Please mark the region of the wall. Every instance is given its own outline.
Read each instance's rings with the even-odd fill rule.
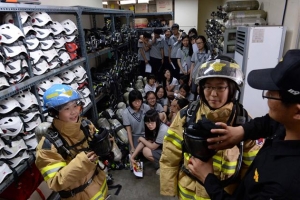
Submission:
[[[223,5],[222,0],[199,0],[198,3],[198,17],[197,15],[198,20],[198,24],[197,28],[198,32],[199,35],[203,35],[206,36],[206,33],[204,32],[206,24],[206,20],[211,18],[211,12],[214,11],[216,12],[218,6]]]
[[[188,32],[190,28],[196,28],[197,30],[198,18],[198,0],[175,0],[174,3],[174,19],[175,23],[178,23],[180,27],[180,29],[182,29],[186,32]]]
[[[104,7],[102,5],[102,0],[50,0],[40,0],[42,5],[46,5],[61,6],[76,6],[78,5],[83,6],[87,6],[100,8]]]

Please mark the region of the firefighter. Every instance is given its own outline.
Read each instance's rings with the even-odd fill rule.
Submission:
[[[295,199],[299,199],[300,195],[299,184],[300,176],[299,172],[300,166],[300,136],[300,83],[299,79],[300,73],[300,49],[295,50],[289,50],[275,68],[255,70],[250,72],[248,76],[248,83],[252,88],[263,90],[263,98],[268,99],[269,113],[262,117],[256,118],[250,122],[237,127],[232,127],[222,123],[217,123],[225,129],[213,130],[221,137],[211,139],[215,144],[209,147],[214,148],[222,149],[238,142],[243,139],[255,139],[261,137],[266,138],[265,144],[257,155],[241,183],[232,196],[223,191],[223,187],[219,187],[219,182],[213,174],[213,169],[210,162],[202,162],[195,158],[191,159],[189,167],[191,171],[200,181],[205,183],[205,187],[212,199]]]
[[[208,61],[200,66],[197,75],[196,82],[200,87],[200,101],[193,102],[187,107],[178,112],[168,131],[164,139],[163,150],[160,161],[160,194],[167,196],[177,196],[181,199],[197,199],[206,200],[210,198],[205,189],[192,175],[189,171],[188,167],[188,163],[192,155],[201,156],[201,151],[205,150],[205,146],[201,146],[201,137],[202,131],[197,129],[189,130],[196,128],[195,123],[201,123],[205,120],[211,122],[223,122],[229,125],[237,125],[246,121],[248,117],[246,110],[242,108],[242,105],[238,103],[239,99],[236,97],[239,92],[239,88],[243,83],[243,74],[235,61],[228,57],[224,56],[219,56],[214,59]],[[242,143],[229,149],[213,152],[209,152],[206,156],[212,156],[214,172],[218,179],[226,186],[225,190],[231,193],[234,189],[261,147],[256,141],[247,140],[244,144]],[[190,142],[196,139],[194,143],[189,144],[183,138],[188,137]],[[189,151],[192,149],[196,149],[200,146],[200,151]],[[189,134],[191,130],[194,135]],[[194,145],[200,141],[199,145]]]
[[[80,117],[83,105],[80,94],[69,86],[60,84],[55,84],[43,94],[44,106],[50,115],[54,118],[52,123],[48,127],[42,123],[36,130],[37,138],[40,140],[36,150],[36,165],[43,176],[50,189],[59,193],[61,199],[75,200],[88,199],[106,199],[108,190],[105,172],[99,169],[98,164],[99,159],[95,152],[89,149],[88,142],[82,127],[82,117]],[[89,123],[86,131],[92,134],[96,134],[97,130],[92,123]]]

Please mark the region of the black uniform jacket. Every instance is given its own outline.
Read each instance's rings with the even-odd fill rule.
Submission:
[[[243,180],[232,196],[227,194],[220,185],[220,181],[213,174],[209,174],[205,180],[205,187],[212,200],[233,200],[231,199],[240,200],[246,199],[265,200],[300,200],[300,140],[296,140],[290,141],[284,140],[285,134],[285,128],[280,124],[271,119],[268,114],[265,116],[260,118],[256,118],[249,123],[246,123],[243,127],[245,131],[245,139],[251,139],[266,138],[265,144],[259,152],[249,168]]]

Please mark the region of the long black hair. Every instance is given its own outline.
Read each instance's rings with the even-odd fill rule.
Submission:
[[[163,75],[167,72],[165,71],[169,71],[170,73],[170,83],[172,83],[173,79],[174,78],[170,70],[169,69],[165,69],[163,73]],[[166,78],[164,75],[163,78],[163,86],[166,87]]]
[[[181,40],[182,41],[186,38],[188,39],[188,46],[189,50],[188,55],[191,57],[193,54],[193,50],[191,42],[189,38],[189,35],[185,34],[187,33],[182,33]],[[181,51],[183,47],[183,44],[181,41],[181,49],[180,47]]]
[[[145,136],[146,140],[150,140],[155,141],[157,137],[161,123],[161,121],[159,117],[159,115],[157,111],[153,109],[150,109],[145,113],[144,120],[145,123],[148,122],[156,122],[156,126],[154,130],[149,130],[148,126],[145,124]]]
[[[163,93],[164,93],[162,98],[167,98],[167,92],[165,88],[166,87],[164,87],[161,85],[159,85],[156,89],[155,94],[158,100],[157,94],[158,92],[161,88],[163,89]]]
[[[133,107],[133,101],[137,100],[141,100],[143,104],[143,98],[141,92],[135,89],[133,90],[129,93],[129,104],[132,109]]]

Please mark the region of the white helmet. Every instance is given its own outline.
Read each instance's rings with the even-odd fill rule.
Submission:
[[[32,22],[33,26],[37,26],[39,27],[44,26],[49,23],[51,22],[52,24],[52,20],[50,16],[45,12],[34,12],[30,14],[32,18]]]
[[[25,142],[26,144],[26,140],[31,139],[33,137],[35,137],[35,132],[33,131],[29,131],[31,132],[27,132],[21,135],[23,139]]]
[[[21,132],[23,127],[23,123],[20,117],[18,116],[8,116],[1,119],[0,120],[0,128],[2,129],[3,135],[1,136],[15,136]]]
[[[7,163],[1,162],[0,163],[0,175],[1,173],[0,180],[0,184],[3,182],[6,177],[12,173],[12,171],[9,166],[10,165],[5,164]]]
[[[75,67],[74,67],[72,71],[73,71],[76,76],[76,80],[79,81],[77,80],[82,80],[83,77],[86,73],[85,69],[81,66],[79,65]]]
[[[8,83],[6,78],[2,76],[0,76],[0,90],[4,89],[5,88],[10,86],[9,83]]]
[[[71,59],[69,55],[66,51],[61,51],[57,54],[59,54],[59,57],[62,63],[65,64],[69,63]]]
[[[65,71],[58,76],[64,81],[64,83],[69,84],[76,78],[75,74],[70,70],[67,70]]]
[[[34,136],[26,140],[25,141],[25,142],[28,148],[28,150],[33,150],[37,147],[38,143],[36,137],[35,138],[35,133],[31,134]]]
[[[71,84],[68,85],[71,87],[75,90],[77,90],[79,86],[78,83],[73,81]]]
[[[61,38],[54,38],[55,44],[54,42],[54,47],[57,49],[64,47],[64,46],[66,42],[64,37],[59,37]]]
[[[40,49],[36,49],[38,50],[30,51],[30,59],[32,60],[32,64],[36,64],[40,59],[41,57],[45,57],[44,53]]]
[[[26,79],[27,78],[29,78],[30,77],[27,71],[25,73],[21,73],[16,75],[12,75],[9,79],[9,81],[8,79],[9,83],[14,84],[19,83]]]
[[[50,68],[47,62],[44,58],[40,58],[39,62],[35,63],[37,64],[32,65],[34,75],[41,75],[49,71],[50,69]]]
[[[55,57],[49,64],[49,68],[52,69],[56,68],[61,66],[61,62],[59,58],[60,57]]]
[[[42,39],[46,38],[47,37],[52,34],[53,34],[51,29],[47,28],[42,28],[34,27],[34,31],[35,30],[37,34],[36,35],[37,38]]]
[[[0,151],[5,145],[5,144],[1,138],[0,136]],[[4,134],[3,133],[0,127],[0,135]]]
[[[86,108],[91,102],[91,99],[89,97],[85,97],[87,98],[84,98],[84,106],[82,107]]]
[[[31,25],[27,25],[29,26],[23,26],[24,35],[27,36],[27,34],[29,35],[31,34],[28,34],[31,30],[32,34],[36,35],[37,33]]]
[[[27,149],[27,147],[24,141],[21,137],[17,137],[13,140],[11,140],[9,141],[10,145],[5,145],[5,146],[2,150],[2,154],[0,154],[0,158],[5,159],[10,159],[14,157],[22,150]]]
[[[126,108],[126,104],[123,102],[119,102],[117,106],[119,109],[125,109]]]
[[[14,22],[13,18],[12,13],[6,13],[3,17],[2,23],[5,24],[10,24],[8,23],[14,24]]]
[[[25,123],[26,123],[32,120],[35,116],[40,114],[40,113],[37,108],[37,111],[31,112],[26,113],[28,114],[22,114],[21,117]]]
[[[22,163],[22,161],[29,159],[29,155],[26,150],[22,150],[24,151],[20,151],[16,156],[11,159],[5,161],[10,165],[10,166],[14,168],[18,166],[18,165]]]
[[[28,54],[26,49],[24,45],[15,46],[11,46],[3,45],[2,46],[4,50],[4,54],[5,52],[6,57],[14,57],[21,54],[22,53],[26,54],[26,55]]]
[[[76,30],[77,32],[77,27],[74,22],[69,19],[67,19],[63,21],[62,20],[61,24],[64,28],[66,32],[66,35],[72,35]]]
[[[44,50],[43,52],[46,57],[47,61],[47,62],[51,62],[55,57],[58,57],[58,55],[55,49],[56,48],[51,48],[47,50]]]
[[[90,91],[88,87],[84,87],[84,88],[80,90],[79,90],[81,94],[82,92],[82,96],[85,98],[89,96],[91,92]]]
[[[81,84],[81,83],[85,82],[88,77],[87,78],[87,74],[85,74],[81,80],[77,80],[77,83]]]
[[[13,24],[4,24],[0,26],[0,42],[4,44],[11,44],[16,41],[21,37],[25,38],[23,33],[18,27]]]
[[[46,121],[52,123],[54,118],[50,116],[47,116],[46,119]]]
[[[63,82],[63,80],[57,76],[53,76],[47,79],[51,82],[52,86],[54,84],[62,84]]]
[[[39,41],[35,36],[34,38],[28,39],[25,40],[27,48],[30,50],[32,50],[36,49],[39,45],[40,42]]]
[[[12,97],[18,101],[21,107],[22,111],[27,110],[30,106],[34,105],[38,105],[37,99],[36,98],[34,94],[33,94],[29,91],[24,91],[23,93],[23,91],[18,94]]]
[[[44,80],[37,85],[39,95],[43,95],[45,91],[51,87],[52,85],[52,83],[48,80]]]
[[[31,131],[35,128],[41,123],[41,119],[39,115],[35,115],[32,119],[31,121],[24,123],[25,130],[27,131]]]
[[[27,22],[29,18],[30,20],[31,18],[31,17],[28,13],[21,11],[22,12],[18,12],[20,13],[21,23],[23,24]]]
[[[48,39],[40,40],[41,48],[43,50],[47,50],[51,48],[55,43],[55,42],[52,38],[50,39],[51,38]]]
[[[8,97],[0,101],[0,114],[5,114],[11,111],[16,108],[22,109],[21,108],[21,107],[18,101],[11,97]]]
[[[25,67],[29,68],[28,67],[28,65],[26,60],[24,59],[22,60],[14,60],[16,61],[6,63],[6,65],[5,69],[7,73],[11,74],[15,74],[19,72],[20,72],[21,69]]]
[[[74,42],[74,41],[76,37],[76,35],[66,35],[65,37],[65,41],[68,42]]]
[[[57,21],[53,21],[53,22],[50,26],[52,31],[54,35],[54,36],[58,35],[63,32],[65,33],[65,30],[63,26]]]

